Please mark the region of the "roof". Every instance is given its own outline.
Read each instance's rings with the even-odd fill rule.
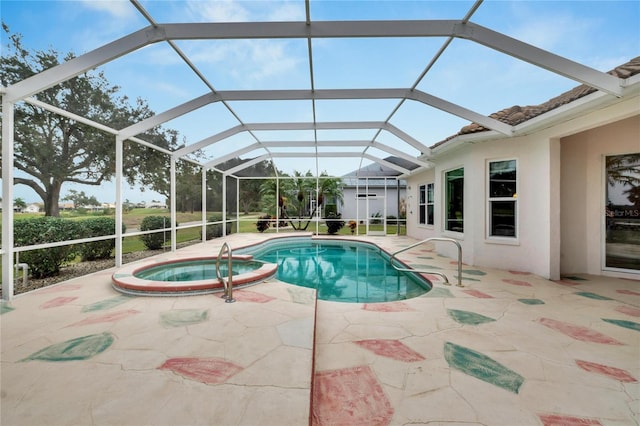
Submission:
[[[353,170],[342,177],[394,177],[403,174],[397,170],[383,164],[373,163],[357,170]],[[418,167],[416,164],[398,157],[392,156],[384,157],[384,161],[388,162],[409,170],[412,170]]]
[[[598,90],[585,84],[582,84],[551,99],[539,105],[533,105],[521,106],[517,105],[501,110],[489,115],[489,117],[510,125],[514,126],[522,123],[544,114],[561,106],[568,104],[597,91]],[[640,73],[640,55],[608,72],[608,74],[625,79]],[[433,148],[442,145],[455,138],[462,135],[477,133],[491,130],[477,123],[472,123],[461,128],[459,132],[431,146]]]

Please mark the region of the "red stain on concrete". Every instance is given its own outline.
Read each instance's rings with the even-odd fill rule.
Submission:
[[[633,291],[633,290],[620,289],[615,291],[619,292],[618,293],[630,295],[640,296],[640,292]]]
[[[425,278],[431,282],[436,281],[443,281],[444,283],[444,279],[440,276],[432,274],[428,274],[422,273],[421,276]]]
[[[640,317],[640,309],[635,308],[627,306],[619,306],[615,308],[616,311],[632,316],[636,317]]]
[[[163,370],[169,370],[186,378],[208,384],[219,384],[224,382],[234,375],[243,370],[243,368],[228,361],[216,358],[174,358],[166,360],[163,365],[157,368]]]
[[[377,312],[394,312],[413,311],[413,309],[406,304],[402,302],[395,302],[391,303],[384,303],[364,304],[363,310]]]
[[[421,361],[425,359],[422,355],[407,346],[398,340],[380,339],[372,339],[368,340],[355,341],[354,343],[378,355],[404,362],[412,362]]]
[[[393,415],[394,411],[382,388],[369,366],[359,366],[344,369],[320,372],[316,372],[314,381],[311,424],[315,426],[324,425],[357,425],[378,426],[388,425]]]
[[[519,286],[523,286],[530,287],[532,286],[529,282],[511,279],[503,279],[502,281],[509,284]]]
[[[39,306],[40,309],[45,309],[62,306],[71,302],[77,299],[77,297],[58,297],[46,302]]]
[[[121,311],[98,316],[91,317],[75,323],[69,326],[78,326],[109,322],[115,322],[133,315],[140,313],[139,311],[135,310],[127,310]]]
[[[631,383],[637,382],[638,380],[625,370],[614,367],[591,362],[587,361],[579,360],[575,360],[576,364],[581,368],[586,371],[601,374],[622,382]]]
[[[542,422],[544,426],[603,426],[597,419],[582,418],[570,416],[559,415],[551,414],[545,415],[539,415],[539,417]]]
[[[615,339],[605,335],[595,330],[585,327],[575,325],[547,318],[539,318],[538,322],[550,328],[577,340],[588,342],[615,345],[622,345],[624,344]]]
[[[470,295],[474,297],[481,298],[493,298],[493,296],[489,295],[478,290],[470,289],[468,290],[463,290],[463,292]]]
[[[234,291],[233,294],[234,299],[238,301],[250,302],[257,303],[266,303],[275,299],[274,297],[268,296],[260,293],[244,290],[239,291]]]

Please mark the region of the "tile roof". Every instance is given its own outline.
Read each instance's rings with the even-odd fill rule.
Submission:
[[[489,117],[514,126],[550,111],[563,105],[565,105],[597,91],[595,88],[582,84],[547,101],[539,105],[520,106],[516,105],[491,114]],[[608,72],[610,74],[620,78],[625,79],[640,73],[640,55]],[[461,128],[459,132],[433,145],[432,148],[441,145],[458,136],[491,130],[477,123],[472,123]]]

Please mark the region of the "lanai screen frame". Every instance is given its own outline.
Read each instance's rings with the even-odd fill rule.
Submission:
[[[116,162],[115,178],[116,188],[116,267],[122,264],[122,192],[123,142],[127,140],[161,149],[136,137],[147,130],[214,102],[222,102],[239,121],[239,125],[178,150],[164,152],[171,157],[171,194],[172,250],[175,250],[175,164],[177,159],[194,162],[203,168],[203,183],[208,169],[214,169],[226,176],[226,172],[216,168],[219,158],[204,164],[190,159],[189,153],[243,131],[250,132],[256,141],[251,147],[268,152],[261,159],[295,156],[268,151],[270,147],[285,146],[288,142],[263,142],[251,132],[259,130],[314,130],[314,140],[302,142],[315,148],[313,153],[299,153],[295,155],[318,158],[323,156],[367,159],[394,168],[406,176],[433,165],[375,140],[384,131],[390,132],[428,158],[431,149],[388,122],[406,100],[413,100],[481,125],[489,130],[488,134],[503,137],[519,136],[518,128],[416,89],[416,88],[454,38],[466,39],[597,89],[606,94],[622,98],[625,93],[625,80],[570,60],[471,22],[472,16],[483,1],[477,0],[461,20],[316,21],[311,21],[309,0],[305,0],[306,20],[297,22],[257,22],[158,24],[137,0],[129,0],[151,25],[78,57],[1,90],[3,119],[2,140],[3,217],[2,222],[2,279],[3,299],[13,298],[14,260],[13,214],[14,106],[16,102],[26,102],[113,134],[115,138]],[[33,99],[32,95],[143,47],[157,42],[166,42],[207,86],[210,92],[121,130],[111,128]],[[411,87],[401,88],[316,90],[313,77],[312,40],[324,38],[367,38],[371,37],[444,37],[446,41]],[[262,38],[277,39],[307,39],[311,90],[272,90],[218,91],[176,45],[173,40],[214,39],[258,39]],[[326,123],[314,121],[307,123],[243,123],[227,103],[233,101],[266,100],[275,101],[308,100],[315,106],[315,100],[398,99],[398,105],[385,121],[341,122]],[[370,141],[321,141],[316,137],[319,129],[376,129],[376,135]],[[414,163],[418,168],[411,171],[369,154],[369,148],[376,148]],[[337,145],[364,149],[360,152],[319,152],[317,148]],[[229,175],[239,179],[235,172],[254,164],[253,160],[235,168]],[[245,148],[226,155],[238,157],[249,152]],[[203,200],[206,200],[206,185],[203,185]],[[203,228],[207,225],[203,211]],[[226,204],[226,184],[223,199]],[[316,179],[319,173],[316,166]]]

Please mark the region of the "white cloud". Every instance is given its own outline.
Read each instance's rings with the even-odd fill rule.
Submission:
[[[201,1],[197,0],[190,0],[186,4],[189,13],[195,21],[204,22],[240,22],[248,20],[249,13],[239,2],[232,0]]]
[[[188,0],[187,7],[191,18],[200,22],[237,22],[260,21],[280,21],[305,20],[305,15],[304,5],[302,2],[282,1],[245,1],[243,2],[235,0]]]
[[[136,13],[137,13],[132,5],[128,1],[124,0],[82,0],[81,2],[87,9],[91,9],[96,11],[105,12],[119,19],[129,19],[135,17]]]
[[[187,54],[199,67],[206,64],[219,66],[223,64],[226,72],[239,82],[255,83],[293,70],[305,59],[292,55],[289,43],[285,41],[255,40],[236,40],[225,42],[227,41],[216,42],[214,47],[211,45],[192,47]]]

